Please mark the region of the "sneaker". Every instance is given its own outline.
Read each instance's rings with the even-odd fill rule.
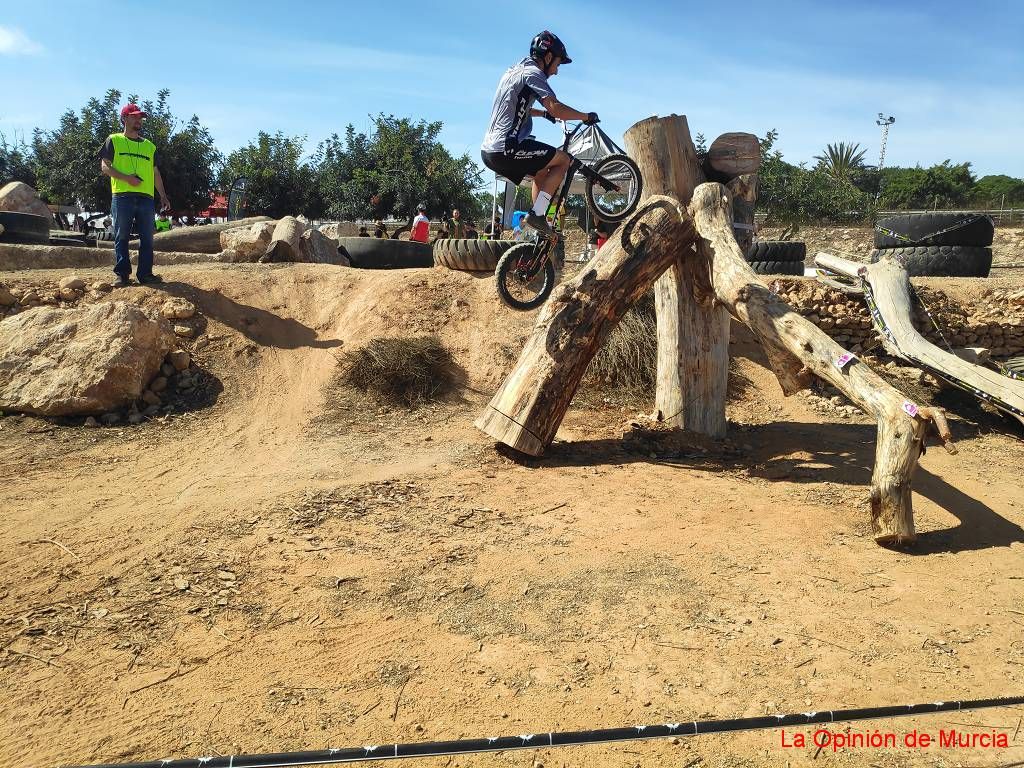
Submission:
[[[155,274],[149,274],[151,275],[144,276],[138,275],[137,277],[140,284],[149,284],[162,283],[163,281],[162,276]]]
[[[549,237],[553,237],[557,234],[552,228],[550,224],[544,216],[535,213],[532,210],[524,219],[525,224],[543,235]]]
[[[114,284],[114,287],[127,287],[131,285],[131,281],[128,276],[119,274]]]

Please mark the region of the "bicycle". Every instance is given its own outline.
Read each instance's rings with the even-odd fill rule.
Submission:
[[[581,173],[586,179],[584,198],[587,205],[598,219],[613,224],[622,222],[634,212],[639,202],[642,189],[642,178],[637,164],[626,155],[616,153],[602,158],[591,167],[572,155],[570,165],[556,197],[551,202],[556,213],[567,197],[576,172]],[[554,288],[555,269],[551,256],[561,237],[556,214],[554,226],[557,233],[553,236],[536,232],[536,241],[517,244],[504,253],[497,265],[495,272],[499,297],[511,308],[523,311],[535,309],[543,304]],[[561,149],[567,153],[570,142],[585,123],[578,123],[571,131],[563,121],[564,140]]]

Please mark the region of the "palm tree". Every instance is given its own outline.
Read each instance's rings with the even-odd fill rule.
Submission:
[[[848,145],[844,142],[840,142],[836,145],[828,144],[824,154],[814,157],[821,169],[837,180],[847,179],[853,171],[864,167],[863,159],[866,151],[859,148],[859,143]]]

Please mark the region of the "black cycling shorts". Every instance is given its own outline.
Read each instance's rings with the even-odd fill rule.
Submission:
[[[557,151],[555,147],[539,142],[533,139],[525,139],[516,146],[515,151],[508,154],[501,152],[481,152],[482,160],[485,166],[517,185],[527,176],[534,176],[551,162]]]

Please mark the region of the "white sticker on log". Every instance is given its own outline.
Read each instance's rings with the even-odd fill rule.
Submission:
[[[840,371],[852,361],[856,359],[855,355],[849,352],[845,352],[835,361],[835,365]]]
[[[912,417],[916,417],[919,413],[919,409],[917,405],[910,401],[905,401],[902,406],[903,410]]]

